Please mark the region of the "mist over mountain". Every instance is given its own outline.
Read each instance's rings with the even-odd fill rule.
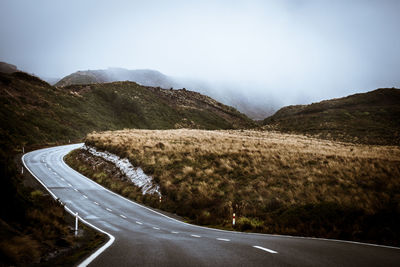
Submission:
[[[96,70],[78,71],[67,76],[63,78],[54,85],[57,86],[65,86],[75,84],[86,84],[99,83],[119,81],[133,81],[142,85],[147,86],[160,87],[165,89],[176,86],[170,78],[163,74],[157,71],[145,69],[131,70],[120,68],[109,68],[104,70]]]
[[[244,86],[240,91],[236,89],[242,85],[223,83],[212,83],[198,79],[192,79],[169,76],[155,70],[147,69],[142,69],[130,70],[122,68],[110,68],[106,69],[78,71],[66,76],[57,82],[54,86],[61,87],[70,85],[102,83],[121,81],[132,81],[145,86],[159,87],[166,89],[174,88],[175,89],[184,88],[198,92],[209,96],[225,104],[236,108],[253,119],[261,120],[271,115],[282,106],[277,100],[272,97],[266,99],[256,94],[249,93],[251,85]],[[50,83],[53,83],[47,79],[42,78]]]

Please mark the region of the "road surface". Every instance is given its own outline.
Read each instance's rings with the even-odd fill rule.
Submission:
[[[115,241],[89,264],[89,266],[400,266],[400,249],[365,244],[306,238],[258,234],[252,234],[224,231],[201,227],[183,223],[167,217],[121,197],[109,191],[70,168],[64,163],[63,158],[69,151],[78,148],[83,144],[78,144],[42,149],[25,154],[23,158],[26,167],[57,197],[71,210],[93,225],[105,231],[115,237]]]

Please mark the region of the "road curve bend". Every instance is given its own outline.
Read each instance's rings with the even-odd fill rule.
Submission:
[[[72,150],[79,148],[83,144],[76,144],[36,150],[25,154],[22,159],[25,166],[55,197],[60,199],[72,213],[78,213],[81,218],[99,230],[106,232],[111,238],[107,245],[83,262],[82,265],[99,266],[399,266],[400,260],[400,249],[396,248],[352,242],[273,235],[244,233],[218,230],[187,224],[168,217],[122,197],[108,190],[77,172],[65,164],[63,157]]]

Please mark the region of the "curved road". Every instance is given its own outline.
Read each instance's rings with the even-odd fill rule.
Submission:
[[[90,266],[400,266],[400,249],[395,248],[348,242],[328,240],[257,234],[250,234],[217,230],[186,224],[170,218],[121,197],[111,192],[73,170],[64,163],[63,158],[69,151],[78,148],[83,144],[56,147],[38,150],[25,154],[23,158],[25,165],[41,182],[69,208],[90,223],[107,232],[115,237],[115,242],[91,262]]]

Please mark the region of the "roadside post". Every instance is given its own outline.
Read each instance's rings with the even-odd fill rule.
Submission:
[[[232,224],[234,228],[235,226],[235,213],[233,213],[233,217]]]
[[[24,172],[24,167],[22,165],[21,174],[25,173]]]
[[[76,212],[75,217],[75,236],[77,236],[78,232],[78,212]]]

